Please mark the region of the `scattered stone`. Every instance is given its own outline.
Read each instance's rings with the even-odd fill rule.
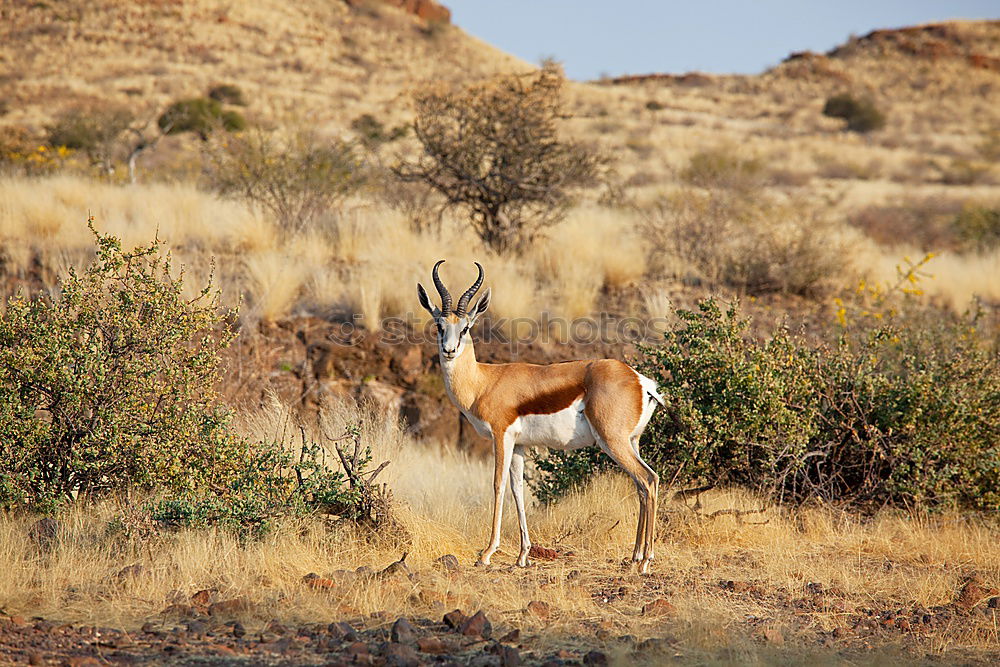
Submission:
[[[141,627],[141,632],[150,634],[156,632],[156,625],[151,622],[145,622]]]
[[[203,589],[193,594],[190,599],[192,604],[206,607],[210,605],[213,599],[215,590]]]
[[[272,619],[264,628],[264,632],[269,632],[281,636],[288,634],[288,629],[276,619]]]
[[[850,630],[845,627],[838,627],[834,629],[832,634],[834,638],[838,639],[842,639],[850,635]]]
[[[405,617],[401,617],[394,622],[390,635],[392,643],[413,644],[416,639],[416,630],[410,622]]]
[[[540,620],[547,620],[550,616],[551,612],[551,608],[549,604],[543,601],[533,600],[528,603],[526,607],[526,611]]]
[[[189,633],[200,637],[205,635],[208,631],[208,624],[199,620],[192,620],[185,623]]]
[[[135,579],[144,575],[146,571],[143,565],[139,564],[134,564],[127,566],[118,571],[114,577],[116,581],[121,582],[130,579]]]
[[[332,579],[321,577],[315,573],[309,573],[303,577],[303,581],[308,587],[316,589],[329,589],[333,588],[337,585]]]
[[[449,647],[438,637],[422,637],[417,640],[417,647],[420,652],[436,655],[441,655],[446,653],[449,651]]]
[[[402,576],[409,577],[411,573],[405,562],[408,552],[404,552],[399,560],[391,564],[377,574],[378,577],[383,578],[398,576]]]
[[[1000,596],[995,596],[990,598],[986,606],[990,609],[995,609],[1000,608]]]
[[[967,578],[962,589],[959,593],[954,603],[956,607],[968,611],[972,609],[988,597],[989,593],[982,585],[982,581],[977,575],[973,575]]]
[[[332,637],[336,639],[342,639],[346,641],[355,641],[357,637],[355,630],[349,623],[341,621],[343,622],[332,622],[327,627],[327,633]]]
[[[244,626],[239,622],[235,622],[232,627],[231,632],[233,636],[237,638],[243,638],[246,634],[246,630]]]
[[[467,636],[489,638],[492,633],[492,625],[484,613],[480,610],[466,620],[459,629],[460,633]]]
[[[720,580],[719,584],[721,588],[736,593],[745,593],[751,591],[752,586],[748,581]]]
[[[472,657],[468,664],[471,667],[500,667],[500,656],[486,653],[480,653]]]
[[[593,650],[587,653],[583,658],[583,665],[602,667],[608,665],[608,657],[604,652]]]
[[[37,651],[33,651],[28,654],[28,664],[33,666],[44,665],[45,661],[43,655]]]
[[[447,626],[453,630],[458,630],[469,619],[460,609],[456,609],[444,615],[443,621]]]
[[[102,663],[96,658],[89,656],[75,656],[67,659],[66,663],[67,667],[102,667]]]
[[[768,625],[764,627],[762,631],[762,636],[768,643],[780,646],[784,644],[784,638],[782,632],[777,627]]]
[[[368,646],[365,642],[359,641],[355,641],[347,646],[346,651],[349,655],[357,656],[360,655],[367,655],[371,653]]]
[[[642,614],[645,616],[650,616],[671,615],[677,612],[675,606],[670,602],[664,598],[660,598],[646,604],[642,608]]]
[[[435,563],[439,564],[446,572],[457,572],[461,570],[458,558],[451,554],[446,554],[435,560]]]
[[[185,617],[193,617],[197,615],[196,610],[190,605],[178,603],[168,605],[161,613],[167,616],[172,616],[184,618]]]
[[[210,605],[208,609],[209,616],[229,616],[247,612],[253,608],[252,604],[247,598],[242,597],[216,602]]]
[[[520,631],[517,627],[507,633],[501,637],[498,641],[502,643],[511,643],[517,641],[520,637]]]
[[[522,663],[519,650],[512,646],[502,646],[498,654],[499,655],[501,667],[519,667]]]
[[[558,552],[552,549],[536,545],[532,545],[529,550],[529,557],[544,560],[555,560],[559,556]]]
[[[391,643],[386,646],[382,656],[386,659],[386,664],[395,667],[416,667],[420,664],[420,660],[414,648],[408,644],[398,643]]]

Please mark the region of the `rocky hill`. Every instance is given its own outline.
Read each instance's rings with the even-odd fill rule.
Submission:
[[[121,103],[154,114],[175,99],[205,94],[210,85],[231,84],[242,89],[249,104],[247,115],[270,123],[297,116],[315,125],[340,125],[361,113],[374,112],[390,118],[405,105],[399,95],[419,81],[483,76],[501,70],[524,67],[523,63],[463,33],[448,23],[449,10],[430,0],[366,1],[314,0],[235,3],[212,0],[70,0],[48,3],[13,0],[0,7],[0,92],[6,108],[1,123],[39,128],[65,108]]]

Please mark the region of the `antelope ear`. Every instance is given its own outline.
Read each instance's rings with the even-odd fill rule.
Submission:
[[[473,322],[488,309],[490,303],[491,293],[491,288],[487,288],[484,293],[477,302],[472,311],[471,319]]]
[[[418,283],[417,286],[418,298],[420,305],[428,311],[432,316],[436,318],[439,316],[440,312],[438,308],[431,305],[427,294],[422,285]]]

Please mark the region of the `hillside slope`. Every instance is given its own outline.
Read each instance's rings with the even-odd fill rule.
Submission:
[[[375,112],[390,119],[400,107],[399,94],[423,80],[474,77],[525,67],[523,63],[443,23],[430,23],[399,9],[374,2],[351,4],[338,0],[262,1],[233,3],[214,0],[155,1],[151,0],[71,0],[47,3],[13,0],[0,7],[0,91],[8,109],[0,123],[40,128],[62,109],[122,102],[153,115],[175,99],[205,94],[209,86],[226,83],[240,86],[249,102],[248,116],[269,122],[297,116],[319,126],[332,123],[339,125],[363,112]]]

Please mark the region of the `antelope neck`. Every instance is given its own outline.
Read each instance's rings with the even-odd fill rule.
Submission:
[[[440,360],[446,388],[462,411],[469,411],[478,396],[481,376],[480,364],[476,360],[473,344],[470,340],[464,347],[463,352],[454,359],[448,360],[441,356]]]

